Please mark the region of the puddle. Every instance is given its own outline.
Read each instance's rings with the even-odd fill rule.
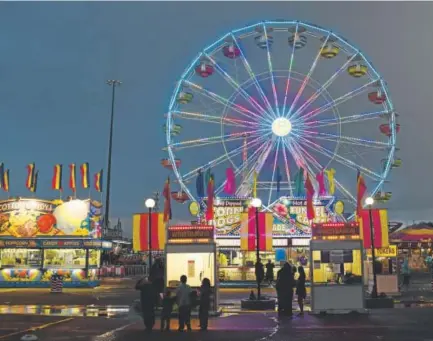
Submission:
[[[78,317],[99,317],[118,318],[127,316],[129,312],[129,306],[84,306],[40,305],[0,305],[0,314],[9,314],[32,315],[55,316]]]

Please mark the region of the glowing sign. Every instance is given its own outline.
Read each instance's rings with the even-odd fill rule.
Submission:
[[[248,206],[249,200],[243,199],[216,199],[214,205],[214,217],[216,229],[216,234],[219,235],[235,234],[239,230],[241,223],[241,214],[246,211]]]

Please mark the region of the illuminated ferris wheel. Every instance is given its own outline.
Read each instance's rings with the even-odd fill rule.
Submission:
[[[360,50],[342,37],[331,31],[304,22],[279,20],[261,22],[231,31],[203,49],[188,66],[178,81],[169,105],[165,127],[168,157],[165,161],[173,170],[185,199],[198,200],[193,182],[200,172],[211,168],[216,177],[216,195],[223,196],[226,168],[233,168],[237,184],[236,197],[251,197],[254,178],[258,195],[267,207],[280,196],[296,196],[295,180],[301,169],[312,176],[313,184],[317,175],[332,171],[335,192],[330,193],[348,204],[352,212],[356,202],[356,175],[358,171],[364,175],[370,194],[383,201],[390,200],[391,194],[386,187],[391,168],[400,166],[401,161],[396,154],[396,136],[400,127],[384,80]]]

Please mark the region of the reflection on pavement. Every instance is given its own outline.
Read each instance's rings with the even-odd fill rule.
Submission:
[[[84,306],[40,305],[0,305],[0,314],[11,314],[32,315],[55,316],[87,317],[110,317],[108,318],[124,317],[128,315],[129,310],[129,306]]]

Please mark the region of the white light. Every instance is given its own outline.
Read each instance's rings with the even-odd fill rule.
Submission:
[[[275,119],[272,124],[272,132],[276,135],[280,137],[283,137],[287,135],[291,132],[292,128],[292,124],[291,123],[287,118],[283,117],[278,117],[280,118]]]
[[[371,197],[367,197],[365,200],[365,204],[368,206],[372,206],[374,203],[374,199]]]
[[[251,205],[256,208],[258,208],[262,206],[262,202],[260,198],[253,198],[251,202]]]
[[[155,200],[151,198],[147,199],[146,198],[145,205],[148,208],[154,208],[156,203],[155,204]]]

